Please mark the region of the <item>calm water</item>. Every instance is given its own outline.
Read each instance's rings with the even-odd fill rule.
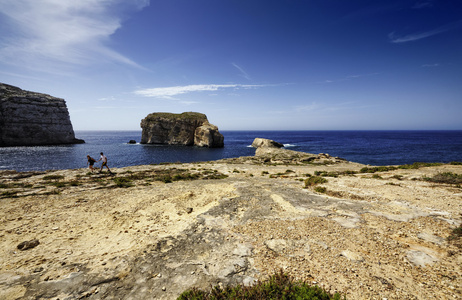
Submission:
[[[29,147],[0,147],[0,170],[12,169],[20,171],[59,169],[71,169],[87,167],[86,162],[86,154],[98,159],[101,151],[107,154],[109,167],[119,167],[166,162],[191,162],[215,160],[225,158],[254,155],[255,149],[249,147],[253,140],[258,137],[271,139],[284,144],[288,149],[312,153],[328,153],[333,156],[341,157],[351,161],[374,165],[384,165],[405,164],[417,162],[441,162],[462,161],[462,131],[221,131],[225,138],[225,147],[218,149],[191,147],[126,144],[129,140],[134,139],[139,143],[142,131],[76,131],[76,137],[84,139],[87,143],[74,145]]]

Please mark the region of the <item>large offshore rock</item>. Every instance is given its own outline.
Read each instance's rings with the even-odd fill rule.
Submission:
[[[58,98],[45,94],[27,91],[21,89],[7,84],[0,83],[0,146],[25,146],[65,144],[84,143],[84,140],[76,139],[70,119],[68,110],[64,99]]]
[[[196,146],[207,147],[215,148],[224,146],[224,138],[222,134],[218,132],[218,127],[214,125],[207,122],[202,125],[195,130],[195,134],[194,143]]]
[[[142,135],[140,144],[158,144],[177,145],[209,147],[223,147],[223,143],[224,137],[218,131],[217,127],[209,123],[205,114],[194,112],[185,112],[180,114],[166,113],[151,113],[141,121]]]

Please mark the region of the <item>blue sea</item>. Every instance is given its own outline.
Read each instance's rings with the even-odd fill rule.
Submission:
[[[195,147],[127,144],[129,140],[140,141],[142,131],[75,131],[76,137],[85,140],[85,144],[54,146],[20,147],[0,147],[0,170],[15,170],[20,171],[87,168],[86,154],[99,160],[99,153],[103,152],[107,155],[109,167],[119,167],[170,162],[195,162],[206,161],[243,156],[253,156],[256,150],[249,146],[256,137],[271,139],[284,144],[287,149],[311,153],[326,153],[346,159],[350,161],[373,165],[386,165],[409,164],[416,162],[443,162],[462,161],[462,131],[221,131],[225,139],[225,147],[212,149]]]

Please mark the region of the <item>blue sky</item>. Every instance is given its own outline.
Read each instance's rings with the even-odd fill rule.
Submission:
[[[462,1],[412,0],[347,0],[78,0],[0,0],[0,82],[64,98],[75,130],[140,130],[140,120],[152,112],[202,112],[221,130],[353,130],[462,129]]]

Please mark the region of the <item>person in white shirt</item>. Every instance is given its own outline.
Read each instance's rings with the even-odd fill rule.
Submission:
[[[107,164],[107,158],[103,153],[102,151],[100,154],[101,156],[99,160],[98,159],[98,163],[100,161],[102,161],[101,170],[102,172],[104,165],[107,168],[110,173],[112,173],[109,168]]]

